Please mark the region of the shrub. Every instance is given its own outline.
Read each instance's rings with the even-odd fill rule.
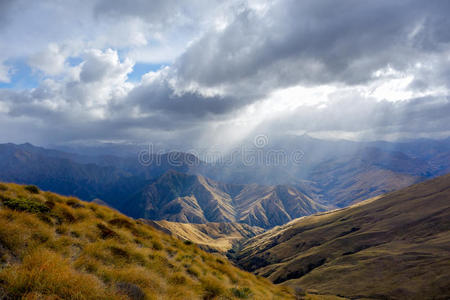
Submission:
[[[24,189],[33,194],[39,194],[39,188],[37,186],[33,185],[28,185],[24,187]]]
[[[193,242],[189,240],[184,240],[184,244],[187,245],[193,245]]]
[[[31,213],[46,213],[50,211],[50,208],[38,201],[33,199],[17,198],[14,199],[10,198],[3,198],[2,200],[4,205],[9,208],[13,210],[30,212]]]
[[[244,288],[233,288],[232,287],[231,292],[235,297],[243,299],[247,299],[251,297],[253,293],[252,293],[251,289],[247,287],[242,287]]]

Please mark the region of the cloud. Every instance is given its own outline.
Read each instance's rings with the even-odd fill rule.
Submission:
[[[10,68],[2,63],[1,61],[0,64],[0,82],[9,83],[10,81]]]
[[[448,34],[442,29],[449,23],[446,14],[448,2],[438,1],[439,5],[428,5],[420,1],[345,1],[336,5],[335,1],[299,1],[288,0],[276,2],[265,14],[258,14],[251,10],[245,10],[239,13],[230,25],[220,32],[211,31],[194,44],[181,56],[176,65],[181,80],[194,81],[203,86],[219,86],[250,85],[254,88],[268,89],[299,84],[309,85],[331,83],[360,84],[371,80],[374,72],[389,65],[398,70],[403,70],[420,61],[427,55],[442,55],[441,48],[448,49]]]
[[[252,1],[236,0],[225,3],[199,0],[188,3],[176,1],[107,1],[100,0],[46,5],[33,2],[29,7],[17,2],[12,6],[23,8],[22,13],[10,18],[0,33],[0,60],[7,63],[0,64],[0,80],[9,81],[9,65],[14,59],[22,58],[35,70],[42,72],[40,85],[32,89],[0,89],[0,133],[6,138],[12,135],[5,128],[15,127],[18,138],[30,138],[47,143],[95,140],[157,141],[169,144],[204,145],[237,141],[249,134],[260,131],[276,134],[303,132],[372,138],[387,135],[441,135],[448,131],[450,75],[450,22],[446,12],[450,10],[449,1],[388,0],[372,1],[349,0],[341,2],[304,0]],[[128,78],[136,62],[164,63],[165,68],[145,74],[140,81],[129,82]],[[70,60],[75,57],[80,61],[74,63]]]
[[[0,25],[4,25],[8,22],[10,21],[10,10],[12,9],[14,2],[14,0],[4,0],[0,1]]]
[[[86,52],[84,56],[85,59],[82,65],[80,76],[80,80],[86,83],[102,81],[106,79],[111,80],[125,81],[126,75],[132,71],[133,63],[127,58],[122,64],[120,61],[117,52],[110,49],[108,49],[104,52],[97,49],[93,49]]]
[[[272,130],[289,131],[294,132],[298,131],[315,132],[347,132],[364,133],[368,135],[375,135],[379,137],[385,134],[402,133],[429,133],[449,131],[448,115],[450,111],[450,97],[433,97],[417,98],[399,102],[383,101],[375,101],[371,99],[359,97],[346,97],[330,102],[324,106],[301,106],[285,116],[284,120],[277,120],[266,126]]]
[[[47,49],[44,50],[30,56],[29,61],[30,66],[41,70],[47,74],[52,75],[56,75],[64,71],[65,67],[66,67],[65,62],[67,55],[64,51],[54,44],[50,44]]]

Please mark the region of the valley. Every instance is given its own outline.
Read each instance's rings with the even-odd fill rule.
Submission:
[[[264,232],[264,229],[256,226],[249,226],[243,223],[223,222],[225,223],[209,223],[201,224],[172,222],[163,220],[161,221],[154,221],[142,219],[143,222],[155,228],[185,241],[191,241],[206,251],[211,252],[218,252],[225,254],[234,247],[238,245],[242,241],[248,239]]]
[[[244,242],[235,257],[236,262],[245,269],[268,278],[274,282],[346,297],[375,299],[385,297],[395,299],[445,299],[449,294],[450,270],[450,175],[446,175],[345,208],[300,218],[256,236]]]

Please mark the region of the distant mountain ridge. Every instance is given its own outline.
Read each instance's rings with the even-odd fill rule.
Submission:
[[[127,202],[125,206],[118,208],[133,217],[155,220],[165,220],[186,223],[231,222],[237,222],[267,228],[283,224],[295,218],[327,209],[293,188],[288,186],[279,185],[275,186],[245,185],[236,185],[219,183],[199,175],[194,175],[182,173],[171,170],[166,173],[132,197]]]
[[[246,164],[237,157],[229,163],[207,163],[188,153],[177,152],[162,154],[147,153],[145,157],[127,155],[123,156],[77,154],[47,149],[29,144],[0,144],[0,180],[37,185],[41,188],[67,195],[73,195],[89,201],[100,199],[109,205],[136,217],[166,218],[173,221],[202,223],[211,222],[240,222],[267,228],[287,222],[293,218],[318,211],[316,207],[344,207],[362,200],[399,189],[441,174],[450,169],[450,139],[438,141],[419,140],[400,143],[375,142],[361,143],[346,141],[326,141],[304,136],[272,140],[267,147],[257,149],[262,155],[272,150],[283,149],[287,154],[300,149],[305,153],[298,164],[275,164],[256,161],[252,164]],[[157,181],[171,170],[184,174],[201,176],[184,180],[167,177],[174,189]],[[151,207],[151,202],[158,203],[156,209]]]
[[[139,162],[137,157],[117,157],[108,155],[102,156],[89,156],[63,152],[55,150],[50,150],[28,144],[17,145],[9,143],[10,144],[0,144],[0,181],[34,184],[45,190],[49,190],[66,195],[73,195],[88,201],[99,198],[114,207],[130,195],[143,188],[147,183],[163,174],[169,169],[173,169],[183,172],[188,172],[190,167],[199,162],[192,155],[184,153],[177,155],[166,154],[162,155],[151,154],[152,157],[146,160],[155,162],[146,167]],[[185,157],[189,155],[189,164]]]

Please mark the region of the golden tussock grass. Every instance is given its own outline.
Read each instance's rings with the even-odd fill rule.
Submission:
[[[293,293],[288,289],[274,285],[267,280],[243,271],[235,267],[224,257],[204,252],[195,245],[178,240],[143,223],[127,217],[112,209],[92,203],[84,202],[72,197],[65,197],[14,184],[2,184],[0,186],[0,298],[23,299],[293,299]]]

